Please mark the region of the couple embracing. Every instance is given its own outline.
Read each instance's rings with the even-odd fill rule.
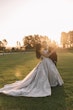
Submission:
[[[40,43],[36,44],[36,57],[40,59],[40,61],[36,66],[23,80],[19,81],[17,81],[11,84],[7,84],[2,88],[0,89],[0,93],[7,94],[5,95],[18,96],[34,97],[41,97],[50,96],[51,94],[51,87],[54,87],[58,85],[58,86],[62,86],[64,82],[63,81],[58,70],[56,66],[57,58],[56,51],[55,53],[55,48],[50,48],[50,46],[48,50],[47,46],[48,47],[46,43],[47,42],[43,42],[42,44]]]

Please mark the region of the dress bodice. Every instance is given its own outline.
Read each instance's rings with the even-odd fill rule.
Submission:
[[[44,53],[47,54],[49,52],[48,49],[43,50]]]
[[[49,52],[48,49],[44,49],[43,52],[45,54],[47,54]],[[41,55],[41,59],[45,58],[45,56]]]

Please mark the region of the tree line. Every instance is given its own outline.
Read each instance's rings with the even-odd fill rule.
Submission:
[[[38,35],[32,35],[24,36],[22,40],[23,40],[23,44],[21,47],[21,43],[18,41],[16,42],[17,46],[16,47],[12,47],[10,50],[10,52],[17,51],[23,51],[26,50],[24,51],[29,50],[34,50],[36,46],[37,43],[40,43],[44,41],[47,41],[48,44],[51,43],[51,39],[48,38],[48,36],[44,36],[40,35],[36,34]],[[0,50],[4,51],[5,52],[9,50],[7,49],[6,48],[7,43],[8,43],[6,39],[2,39],[4,40],[0,41]],[[53,43],[57,44],[56,43],[55,40]]]
[[[47,37],[49,36],[36,35],[30,35],[26,36],[23,38],[23,42],[25,49],[35,49],[37,43],[40,43],[44,41],[48,41],[46,42],[48,43],[52,41]]]
[[[12,51],[20,51],[18,50],[22,51],[26,50],[35,49],[37,43],[39,43],[45,40],[49,43],[47,44],[51,43],[51,39],[47,36],[37,35],[39,34],[35,35],[37,34],[33,35],[24,36],[22,40],[23,41],[23,45],[21,47],[21,43],[18,41],[16,42],[17,46],[15,47],[13,47],[9,50]],[[61,33],[61,35],[60,42],[63,48],[72,48],[73,46],[73,31],[69,31],[68,33],[64,32]],[[6,51],[6,46],[8,43],[6,39],[2,39],[4,40],[0,41],[0,51]],[[57,45],[55,41],[52,42],[55,43]]]

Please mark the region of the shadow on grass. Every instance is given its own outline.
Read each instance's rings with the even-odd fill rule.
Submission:
[[[66,108],[65,95],[63,86],[61,87],[56,87],[52,88],[52,95],[50,96],[38,98],[26,97],[19,97],[7,96],[3,94],[0,94],[0,110],[66,110]]]

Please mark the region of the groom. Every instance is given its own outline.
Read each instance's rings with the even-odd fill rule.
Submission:
[[[53,62],[56,66],[57,64],[57,54],[55,50],[49,57]],[[53,49],[52,45],[50,48],[49,46],[49,51],[50,53]]]

